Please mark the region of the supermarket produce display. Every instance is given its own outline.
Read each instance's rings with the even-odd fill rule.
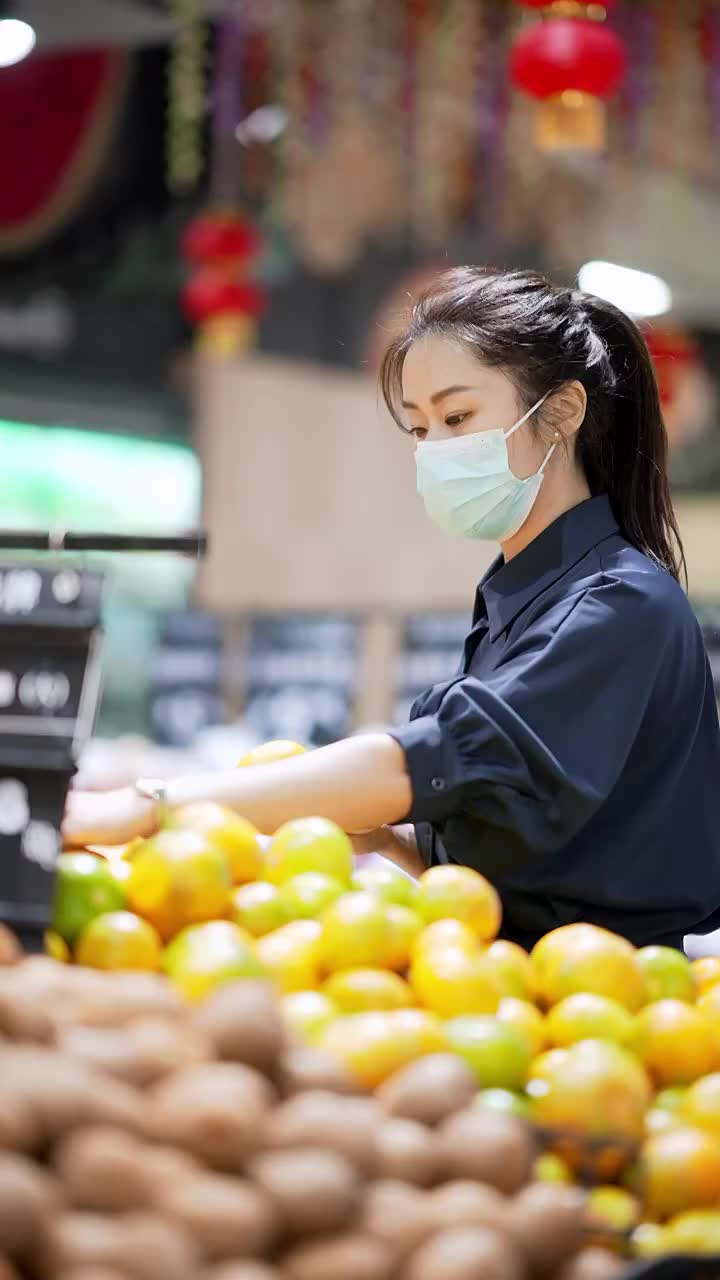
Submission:
[[[200,1275],[226,1280],[435,1280],[609,1280],[671,1265],[677,1277],[720,1272],[720,959],[695,961],[658,946],[637,950],[616,935],[579,923],[543,937],[530,955],[500,937],[501,905],[492,885],[468,867],[433,867],[416,882],[380,859],[359,866],[347,835],[320,817],[288,823],[268,842],[234,813],[206,804],[177,812],[157,836],[122,849],[60,855],[49,955],[24,957],[9,930],[0,936],[0,1274],[4,1279],[161,1280]],[[279,743],[242,761],[251,766],[299,748]]]

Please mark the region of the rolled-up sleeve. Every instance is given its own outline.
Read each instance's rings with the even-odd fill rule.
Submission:
[[[527,857],[563,847],[603,804],[625,766],[664,663],[682,658],[680,638],[661,626],[664,614],[653,598],[622,581],[608,581],[578,594],[504,650],[502,663],[482,681],[471,672],[448,685],[435,711],[391,732],[405,752],[414,800],[408,821],[440,825],[458,812],[511,832]]]

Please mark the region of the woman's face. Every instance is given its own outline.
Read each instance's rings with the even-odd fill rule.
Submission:
[[[403,369],[403,410],[406,426],[416,440],[433,441],[495,429],[509,430],[527,411],[512,382],[500,369],[483,364],[462,342],[437,335],[427,335],[413,344],[406,356]],[[533,474],[542,463],[546,447],[537,437],[530,420],[507,440],[508,455],[512,472],[521,479]]]

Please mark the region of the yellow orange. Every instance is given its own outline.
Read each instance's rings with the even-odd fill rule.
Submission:
[[[447,1021],[445,1030],[450,1048],[465,1060],[475,1074],[481,1089],[501,1089],[509,1091],[521,1090],[525,1085],[532,1056],[529,1044],[525,1036],[498,1018],[486,1015],[467,1015]]]
[[[560,1052],[563,1056],[546,1062],[542,1075],[538,1076],[536,1063],[531,1065],[527,1092],[531,1099],[531,1116],[535,1122],[546,1128],[592,1136],[634,1140],[642,1136],[644,1129],[644,1114],[650,1098],[650,1088],[645,1072],[634,1056],[614,1043],[602,1041],[584,1041]]]
[[[673,948],[656,945],[644,947],[637,952],[637,960],[645,976],[648,1003],[671,997],[693,1003],[697,995],[696,980],[690,961],[679,951]]]
[[[611,998],[590,993],[578,993],[562,1000],[551,1008],[545,1021],[545,1030],[548,1043],[556,1047],[565,1047],[585,1039],[608,1040],[623,1045],[630,1045],[635,1031],[634,1019],[624,1006]]]
[[[251,936],[230,921],[214,920],[187,927],[177,935],[165,950],[163,958],[163,968],[189,1001],[203,1000],[211,991],[224,982],[241,978],[266,976],[255,952]]]
[[[425,924],[449,918],[456,919],[466,923],[478,940],[488,942],[495,938],[501,923],[502,911],[499,896],[489,881],[469,867],[450,865],[440,865],[432,867],[422,874],[418,883],[414,907]]]
[[[345,886],[350,886],[353,869],[352,845],[349,838],[336,824],[321,817],[307,817],[289,821],[277,830],[267,851],[265,877],[273,883],[282,884],[300,874],[307,872],[318,872],[333,878]]]
[[[321,928],[319,922],[297,919],[259,938],[256,944],[257,955],[262,965],[280,991],[284,993],[307,990],[318,986],[320,979],[319,956],[319,943]]]
[[[378,967],[382,965],[388,944],[387,907],[373,895],[362,891],[357,891],[340,896],[323,914],[319,951],[321,966],[328,974],[340,969],[360,967]]]
[[[278,739],[269,741],[254,748],[244,755],[238,762],[237,767],[250,767],[272,763],[295,756],[305,754],[306,748],[295,741]]]
[[[448,947],[443,949],[439,948],[414,956],[410,971],[410,981],[420,1004],[442,1018],[452,1018],[463,1014],[478,1013],[495,1013],[502,996],[495,977],[483,954],[472,955],[463,950]]]
[[[541,999],[548,1005],[556,1004],[565,997],[578,993],[591,993],[613,998],[632,1012],[642,1007],[646,996],[645,980],[634,947],[624,939],[604,929],[589,924],[571,924],[554,930],[539,941],[530,954]]]
[[[650,1004],[637,1015],[633,1047],[659,1087],[691,1083],[712,1071],[718,1060],[717,1038],[711,1023],[700,1010],[678,1000],[667,999]]]
[[[546,1044],[546,1034],[545,1021],[538,1008],[526,1000],[518,999],[514,997],[502,997],[497,1010],[497,1016],[500,1021],[512,1027],[526,1039],[534,1060],[541,1054]]]
[[[332,1053],[341,1060],[358,1083],[368,1089],[374,1089],[390,1076],[414,1060],[427,1054],[447,1051],[447,1042],[441,1023],[429,1013],[420,1010],[408,1009],[383,1012],[360,1013],[340,1017],[324,1029],[317,1041],[318,1047]]]
[[[720,1139],[720,1073],[714,1072],[695,1081],[686,1091],[681,1101],[678,1114],[687,1124],[710,1132]]]
[[[146,921],[131,912],[117,911],[97,917],[85,928],[76,945],[75,956],[77,963],[94,968],[113,970],[158,970],[162,961],[162,942],[156,930]]]
[[[364,867],[355,872],[352,888],[373,893],[384,901],[413,909],[417,889],[416,882],[398,868],[387,861],[386,865]]]
[[[283,1018],[292,1035],[298,1040],[312,1042],[318,1037],[327,1025],[340,1015],[340,1010],[328,996],[318,991],[306,990],[287,993],[280,999],[280,1007]]]
[[[675,1127],[649,1137],[643,1147],[640,1170],[641,1184],[646,1211],[652,1218],[664,1219],[688,1210],[714,1206],[720,1198],[720,1142],[712,1135],[697,1129]]]
[[[664,1238],[667,1252],[685,1255],[720,1255],[720,1211],[716,1209],[703,1209],[686,1212],[676,1216],[667,1223],[664,1234]]]
[[[515,943],[502,939],[498,939],[488,948],[487,957],[505,995],[528,1001],[534,1000],[536,993],[536,984],[534,970],[528,953]]]
[[[71,953],[68,945],[58,932],[49,928],[44,935],[44,950],[46,954],[56,961],[63,963],[69,963],[71,960]]]
[[[229,863],[233,884],[241,884],[262,878],[264,857],[258,831],[251,823],[228,808],[213,802],[203,802],[185,806],[173,812],[168,827],[178,830],[198,833],[226,856]]]
[[[387,969],[405,971],[410,965],[413,949],[421,928],[421,922],[416,912],[409,908],[395,903],[389,903],[385,909],[386,929],[386,938],[381,965]]]
[[[251,883],[235,887],[230,893],[230,918],[241,927],[254,936],[259,937],[273,931],[289,921],[286,905],[279,888],[266,881],[258,880]]]
[[[288,919],[309,918],[317,918],[334,901],[345,892],[345,886],[338,880],[322,872],[309,871],[297,875],[284,882],[280,887],[281,898],[287,912]]]
[[[699,995],[703,995],[713,986],[720,982],[720,956],[710,956],[700,958],[692,962],[691,966]]]
[[[228,907],[231,884],[230,869],[226,857],[199,833],[164,830],[144,844],[131,863],[131,874],[127,884],[127,905],[130,910],[148,920],[165,941],[185,926],[223,916]]]
[[[572,1171],[567,1163],[559,1156],[551,1152],[546,1152],[537,1157],[533,1166],[533,1181],[557,1183],[571,1185],[574,1180]]]
[[[412,989],[398,974],[381,969],[367,968],[354,968],[335,972],[323,985],[322,992],[344,1013],[387,1010],[412,1007],[415,1003]]]
[[[479,945],[476,937],[467,924],[455,919],[440,919],[421,929],[413,948],[413,953],[418,955],[427,953],[432,950],[450,948],[465,950],[469,954],[478,954]]]
[[[641,1214],[641,1207],[637,1198],[627,1189],[611,1185],[600,1185],[590,1189],[587,1198],[587,1212],[592,1224],[597,1225],[613,1233],[625,1234],[631,1231],[638,1225]]]

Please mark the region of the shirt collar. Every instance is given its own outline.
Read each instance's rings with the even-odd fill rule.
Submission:
[[[606,494],[582,502],[562,515],[543,531],[522,551],[506,564],[501,556],[493,563],[480,584],[478,594],[483,598],[489,622],[489,636],[492,641],[509,627],[522,610],[578,562],[596,545],[619,530]]]

